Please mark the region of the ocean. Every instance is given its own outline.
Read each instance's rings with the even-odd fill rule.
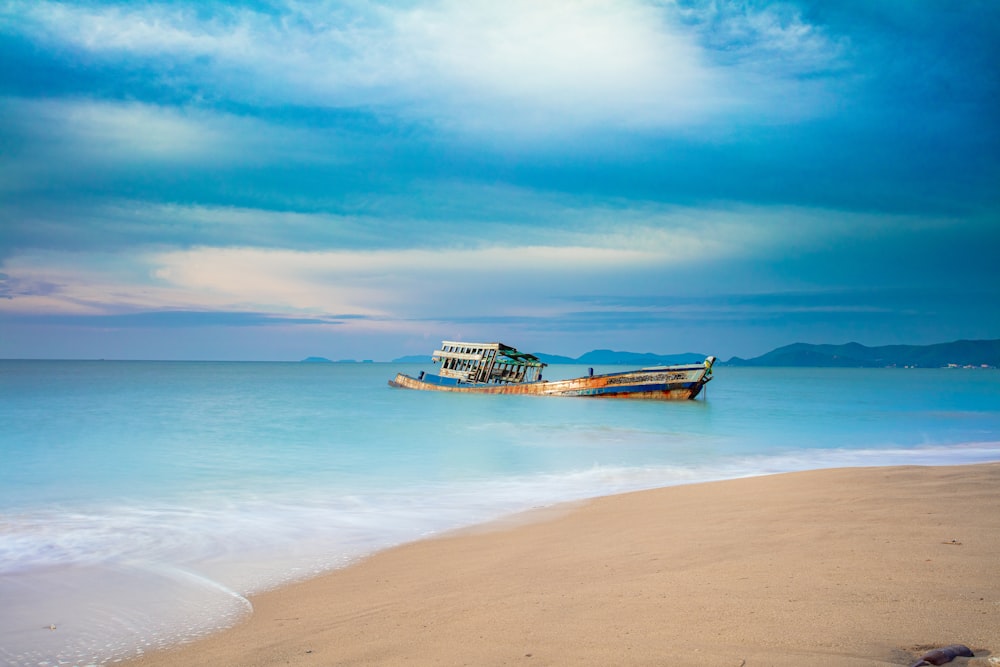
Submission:
[[[668,402],[517,396],[476,396],[391,389],[386,383],[400,370],[415,374],[431,365],[88,361],[0,361],[0,662],[6,665],[101,665],[194,638],[232,624],[251,610],[246,596],[351,563],[373,551],[539,506],[639,489],[815,468],[904,464],[943,465],[1000,460],[1000,371],[984,369],[760,369],[716,367],[715,378],[696,401]],[[585,366],[551,366],[547,380],[586,374]]]

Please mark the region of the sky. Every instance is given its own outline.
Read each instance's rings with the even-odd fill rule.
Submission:
[[[787,2],[696,0],[161,1],[0,0],[0,358],[298,360],[308,356],[384,361],[433,351],[442,340],[501,341],[520,349],[574,357],[594,349],[752,357],[789,343],[922,344],[1000,336],[1000,4],[992,0],[795,0]]]

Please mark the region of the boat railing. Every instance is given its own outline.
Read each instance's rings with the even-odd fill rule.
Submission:
[[[435,350],[432,356],[433,363],[441,363],[440,375],[463,382],[487,384],[517,384],[537,380],[545,364],[532,355],[518,352],[515,348],[498,343],[468,343],[453,341],[443,341],[440,349]]]

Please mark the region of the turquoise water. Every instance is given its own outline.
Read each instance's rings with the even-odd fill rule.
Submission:
[[[377,549],[544,504],[649,487],[811,468],[895,464],[949,464],[1000,460],[1000,371],[976,369],[753,369],[716,367],[715,379],[697,401],[677,403],[512,396],[475,396],[393,390],[385,384],[398,370],[419,373],[421,365],[167,362],[0,361],[0,660],[9,665],[100,664],[200,635],[230,624],[250,610],[246,595],[346,564]],[[548,379],[584,374],[587,368],[556,366],[545,371]]]

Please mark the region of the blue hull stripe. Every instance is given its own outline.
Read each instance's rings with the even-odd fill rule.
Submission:
[[[623,393],[641,393],[659,391],[668,391],[689,389],[696,383],[688,382],[683,383],[620,385],[609,386],[571,391],[563,392],[567,394],[586,396],[603,395]]]

